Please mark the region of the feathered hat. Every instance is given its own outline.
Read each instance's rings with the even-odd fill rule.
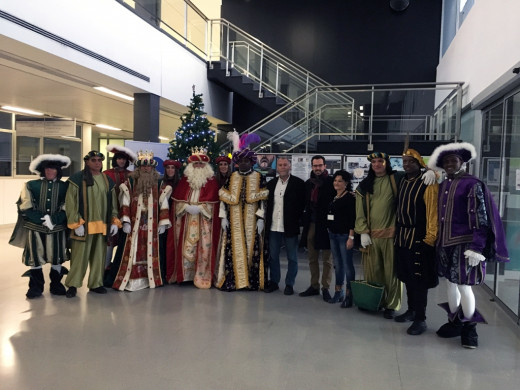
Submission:
[[[33,173],[44,177],[45,168],[52,168],[57,169],[60,173],[63,168],[70,167],[71,161],[69,157],[58,154],[42,154],[33,159],[29,166],[29,170]]]
[[[456,155],[461,158],[462,161],[466,163],[475,158],[476,158],[476,151],[475,147],[471,144],[466,142],[456,142],[452,143],[438,146],[433,152],[429,160],[428,166],[430,169],[441,170],[443,169],[443,157],[450,155]]]
[[[114,155],[113,160],[117,159],[118,158],[123,157],[130,161],[130,162],[134,162],[137,158],[137,156],[135,152],[128,148],[123,146],[111,144],[110,144],[106,146],[106,148],[107,152],[115,154]]]
[[[232,135],[234,151],[232,157],[233,163],[237,164],[239,160],[243,158],[248,158],[254,165],[257,161],[257,157],[256,153],[248,148],[251,143],[258,143],[261,141],[260,137],[256,134],[244,134],[241,136],[237,145],[236,139],[238,138],[238,134],[235,130]],[[237,149],[234,148],[237,147]]]

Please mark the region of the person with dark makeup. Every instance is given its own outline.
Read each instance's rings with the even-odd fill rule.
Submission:
[[[505,241],[505,234],[498,209],[488,188],[481,180],[465,171],[464,164],[476,157],[476,150],[472,144],[466,142],[456,143],[438,146],[430,156],[429,167],[438,170],[444,170],[447,178],[440,184],[438,202],[438,212],[439,228],[436,246],[437,270],[439,276],[446,278],[448,302],[439,305],[448,313],[448,322],[439,328],[437,335],[443,338],[460,337],[462,347],[473,349],[478,347],[477,323],[485,323],[485,319],[476,308],[475,299],[471,286],[483,284],[486,273],[486,262],[509,262],[509,257]]]
[[[396,252],[397,276],[406,286],[408,310],[393,319],[397,322],[414,321],[406,332],[411,335],[420,335],[427,329],[426,320],[426,312],[428,289],[438,285],[438,279],[435,269],[435,244],[438,226],[437,209],[438,183],[428,186],[421,180],[422,172],[426,167],[421,155],[415,149],[407,148],[402,155],[403,167],[406,175],[400,182],[398,187],[395,244]]]

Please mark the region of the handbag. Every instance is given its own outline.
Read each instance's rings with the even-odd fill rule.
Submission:
[[[383,297],[384,291],[384,286],[374,283],[370,283],[365,280],[357,280],[355,281],[351,281],[351,287],[353,298],[353,302],[358,308],[367,310],[372,311],[378,311],[380,307],[381,301]]]

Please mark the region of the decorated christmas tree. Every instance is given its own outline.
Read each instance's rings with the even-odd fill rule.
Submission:
[[[205,149],[212,162],[218,155],[219,149],[215,141],[215,132],[210,129],[211,124],[206,117],[206,112],[203,111],[204,107],[202,99],[202,94],[195,94],[195,86],[193,86],[193,96],[188,107],[189,111],[181,116],[182,125],[176,130],[173,140],[171,140],[168,154],[168,158],[180,161],[185,166],[188,157],[192,154],[192,149],[196,147]]]

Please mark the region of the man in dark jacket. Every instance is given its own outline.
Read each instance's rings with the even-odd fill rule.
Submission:
[[[285,280],[284,295],[292,295],[294,292],[293,288],[298,269],[297,254],[298,248],[299,222],[305,206],[305,184],[303,180],[290,174],[291,164],[288,158],[284,156],[277,159],[277,169],[278,177],[268,182],[267,187],[269,194],[267,202],[266,225],[269,230],[269,258],[270,280],[265,292],[269,293],[278,290],[281,276],[279,255],[283,239],[285,242],[288,264],[288,268]]]
[[[330,249],[330,242],[326,225],[328,208],[336,193],[333,186],[333,179],[328,175],[325,158],[319,154],[311,158],[312,169],[311,176],[305,183],[305,190],[306,206],[304,216],[304,230],[302,234],[302,244],[307,247],[308,251],[310,272],[311,272],[311,284],[307,290],[299,294],[301,297],[319,295],[320,287],[319,251],[322,250],[323,269],[321,282],[323,299],[327,302],[331,299],[329,289],[332,277],[332,259]]]

